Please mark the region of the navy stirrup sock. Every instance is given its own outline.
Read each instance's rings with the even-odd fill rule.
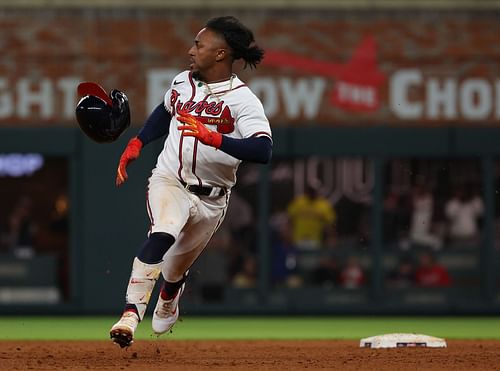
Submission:
[[[179,289],[185,281],[186,279],[186,274],[181,280],[173,283],[171,282],[164,281],[164,282],[161,288],[160,294],[162,298],[162,299],[167,300],[171,299],[175,296]]]
[[[148,264],[154,264],[158,263],[162,261],[164,255],[173,244],[175,242],[175,238],[171,235],[167,233],[159,232],[155,232],[157,233],[152,233],[149,237],[144,243],[137,254],[137,258],[142,262]]]

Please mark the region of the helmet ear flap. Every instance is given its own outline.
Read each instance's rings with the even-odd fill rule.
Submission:
[[[129,108],[128,99],[126,95],[122,92],[120,90],[114,89],[110,92],[109,98],[110,96],[112,104],[113,112],[114,112],[122,114],[123,113],[129,112]]]
[[[83,83],[79,85],[78,93],[92,92],[100,95],[88,94],[82,97],[78,103],[75,111],[77,122],[84,133],[92,140],[99,143],[105,143],[114,142],[130,125],[130,111],[127,97],[124,93],[116,89],[112,90],[109,96],[106,94],[104,98],[101,91],[79,89]],[[87,85],[87,88],[95,89],[95,85]]]
[[[113,125],[117,130],[121,130],[120,134],[127,128],[130,126],[130,120],[131,122],[130,114],[130,110],[127,96],[122,92],[114,88],[110,93],[110,97],[112,101],[112,107],[111,120],[113,121]]]

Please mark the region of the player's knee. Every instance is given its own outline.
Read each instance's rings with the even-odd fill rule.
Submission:
[[[148,264],[152,264],[160,262],[163,258],[164,255],[173,244],[175,242],[175,238],[171,235],[167,233],[161,232],[157,232],[151,234],[141,247],[137,255],[138,259],[143,262]]]

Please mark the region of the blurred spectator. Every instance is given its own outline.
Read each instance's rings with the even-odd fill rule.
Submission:
[[[223,300],[225,287],[229,281],[228,273],[227,252],[228,246],[225,245],[226,241],[225,234],[218,234],[212,238],[206,249],[205,253],[198,258],[190,270],[189,279],[193,297],[200,295],[201,299],[205,302],[219,302]]]
[[[407,249],[413,246],[427,247],[437,251],[442,248],[442,240],[436,232],[434,226],[433,220],[434,206],[434,198],[432,193],[428,187],[424,184],[415,185],[411,200],[411,215],[409,237],[409,241],[401,245],[402,249]]]
[[[242,265],[242,269],[238,272],[237,272],[233,278],[233,286],[239,288],[255,288],[257,281],[257,262],[255,257],[249,254],[244,260]]]
[[[434,255],[429,252],[422,252],[419,256],[419,264],[415,272],[415,282],[417,286],[422,287],[445,287],[450,286],[451,280],[448,272],[446,268],[442,265],[437,262]]]
[[[410,212],[409,207],[405,207],[408,203],[403,201],[403,199],[400,194],[393,189],[390,189],[383,201],[383,230],[384,242],[389,246],[394,247],[398,247],[402,237],[402,231],[408,229]]]
[[[271,246],[272,250],[271,263],[271,276],[273,285],[292,287],[302,286],[302,278],[297,275],[297,259],[295,249],[291,241],[291,235],[289,223],[285,219],[284,222],[277,222],[277,220],[272,224],[271,233]]]
[[[328,199],[318,195],[317,191],[312,187],[308,186],[304,195],[298,196],[292,200],[287,209],[292,228],[292,239],[295,246],[300,249],[317,249],[323,246],[327,235],[330,240],[333,230],[333,225],[336,217],[334,209]]]
[[[56,252],[59,254],[64,254],[68,251],[69,235],[69,200],[66,193],[59,193],[53,202],[51,213],[49,218],[40,226],[37,238],[38,243],[37,246],[42,250]]]
[[[366,282],[366,276],[357,256],[350,256],[347,260],[346,264],[341,269],[339,275],[339,281],[340,285],[344,288],[351,289],[359,288],[363,286]]]
[[[224,227],[224,222],[208,243],[204,254],[199,257],[194,263],[190,270],[189,277],[190,286],[193,297],[199,295],[202,300],[208,302],[217,302],[223,300],[224,287],[229,282],[231,273],[230,264],[230,259],[235,257],[231,253],[243,255],[244,253],[240,246],[235,246],[232,241],[229,229]]]
[[[231,197],[223,224],[222,224],[221,228],[227,228],[229,231],[234,244],[239,246],[237,247],[246,252],[255,251],[255,228],[252,208],[249,202],[242,197],[240,195],[236,190],[231,190]]]
[[[64,299],[69,299],[70,295],[70,282],[69,277],[70,273],[69,248],[69,209],[70,207],[68,195],[64,192],[58,195],[55,200],[49,225],[49,229],[51,236],[51,248],[58,251],[59,262],[58,266],[59,272],[59,287],[60,285]]]
[[[330,288],[335,286],[338,276],[338,268],[336,260],[332,257],[326,257],[321,260],[318,267],[313,271],[311,276],[311,280],[314,285],[318,285],[326,288]]]
[[[473,193],[471,187],[458,187],[455,191],[451,199],[446,202],[445,209],[445,214],[448,220],[448,236],[451,244],[458,246],[477,246],[480,238],[479,225],[479,218],[483,215],[484,209],[484,205],[482,199],[477,195]]]
[[[69,201],[68,197],[66,193],[60,193],[56,198],[54,202],[53,212],[52,212],[50,224],[49,226],[51,231],[64,235],[68,234],[69,226]]]
[[[247,256],[255,253],[255,228],[252,208],[248,202],[235,190],[232,190],[231,197],[224,221],[212,239],[208,244],[206,250],[209,252],[214,249],[225,252],[225,265],[226,273],[229,277],[233,277],[241,271]]]
[[[3,218],[1,219],[0,230],[0,252],[5,253],[3,252],[8,252],[10,248],[10,242],[9,237],[10,225],[9,221],[10,219],[10,215],[6,213],[0,216]]]
[[[402,257],[393,271],[388,274],[387,281],[389,287],[396,288],[408,288],[413,286],[415,282],[415,268],[412,259],[408,256],[404,256],[406,257]]]
[[[365,243],[366,236],[363,224],[365,223],[368,218],[366,216],[370,211],[364,203],[357,202],[346,196],[342,196],[335,204],[336,219],[335,222],[336,242],[338,247],[347,247],[358,246]]]
[[[33,256],[35,252],[34,250],[35,238],[37,227],[33,219],[32,212],[32,199],[28,196],[22,196],[15,205],[11,213],[8,217],[7,226],[3,239],[5,244],[8,248],[15,256],[23,258],[28,258]]]

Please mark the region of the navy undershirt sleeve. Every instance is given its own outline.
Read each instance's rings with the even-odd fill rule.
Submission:
[[[163,136],[168,133],[171,117],[170,113],[166,109],[162,103],[156,107],[147,119],[144,125],[141,129],[137,135],[141,142],[145,145]]]
[[[272,154],[272,141],[267,137],[254,137],[239,139],[222,135],[222,143],[219,149],[232,156],[243,161],[248,161],[265,164],[271,160]]]

